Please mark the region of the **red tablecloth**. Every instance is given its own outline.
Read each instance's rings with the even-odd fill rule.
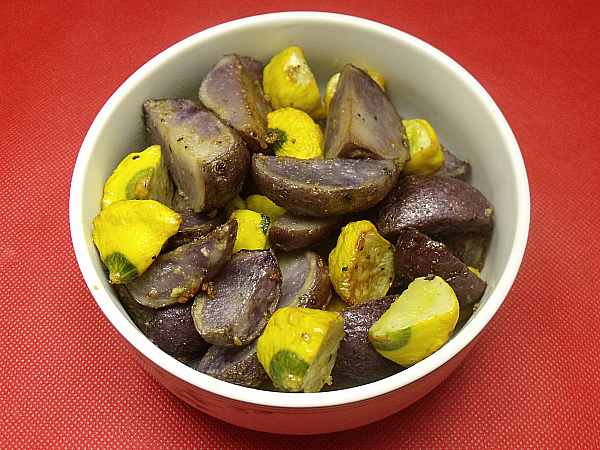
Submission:
[[[58,0],[2,1],[0,36],[0,147],[2,154],[0,252],[0,448],[34,448],[115,449],[222,448],[276,449],[365,448],[600,448],[600,361],[599,202],[600,80],[600,3],[591,0],[415,1],[365,0],[194,1],[106,0],[101,2]],[[508,298],[467,359],[447,380],[422,400],[402,412],[370,426],[333,435],[294,437],[263,434],[228,425],[188,406],[166,391],[132,359],[88,292],[73,255],[68,224],[68,201],[70,178],[80,145],[97,112],[117,87],[144,62],[181,39],[220,22],[261,13],[293,9],[330,11],[362,16],[401,29],[439,48],[460,63],[480,81],[501,108],[519,141],[530,179],[532,208],[531,233],[522,268]]]

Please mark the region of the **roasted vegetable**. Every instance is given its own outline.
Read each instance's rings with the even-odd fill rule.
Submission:
[[[210,233],[191,242],[183,245],[170,252],[161,254],[147,271],[128,286],[130,293],[139,303],[149,307],[158,308],[177,303],[184,303],[194,297],[203,284],[216,275],[229,259],[233,248],[237,227],[237,222],[231,220]]]
[[[254,154],[252,158],[252,175],[261,192],[280,206],[295,214],[319,217],[335,216],[365,210],[381,201],[391,190],[399,176],[399,168],[393,161],[381,160],[352,160],[337,158],[330,159],[318,158],[304,160],[291,157],[283,157]]]
[[[394,259],[395,263],[395,283],[402,288],[406,287],[413,279],[433,274],[443,278],[453,289],[458,299],[461,310],[471,308],[482,296],[486,288],[486,283],[463,262],[453,255],[445,245],[412,228],[408,228],[401,231],[397,240]]]
[[[424,277],[415,279],[371,327],[368,334],[369,339],[377,351],[385,357],[403,366],[409,366],[415,364],[435,352],[447,341],[454,330],[459,317],[459,305],[455,294],[451,287],[440,277]]]
[[[272,109],[264,94],[261,81],[256,74],[258,66],[263,64],[248,57],[243,58],[236,54],[223,56],[209,71],[202,80],[199,91],[200,102],[206,107],[214,112],[241,135],[250,151],[257,151],[264,152],[267,148],[267,115]]]
[[[277,308],[286,307],[305,307],[319,309],[325,309],[332,296],[332,290],[327,266],[319,255],[312,251],[300,251],[296,252],[280,252],[277,257],[282,276],[281,295]]]
[[[285,209],[277,205],[271,200],[267,197],[263,195],[257,194],[252,194],[247,197],[246,201],[246,205],[247,206],[243,207],[259,213],[267,215],[272,223],[276,221],[286,213]]]
[[[215,345],[211,346],[203,357],[194,368],[199,371],[224,381],[243,386],[256,388],[268,380],[268,375],[260,363],[257,357],[257,338],[250,343],[243,346],[223,346]]]
[[[348,64],[342,70],[335,94],[329,106],[329,111],[325,132],[325,157],[389,159],[394,161],[400,169],[410,157],[407,141],[401,117],[394,106],[379,86],[368,74],[352,65]]]
[[[403,171],[403,175],[418,174],[430,174],[435,172],[443,166],[444,162],[444,157],[439,140],[435,131],[428,122],[422,119],[411,119],[402,121],[405,128],[409,143],[409,149],[411,157],[405,164]]]
[[[291,251],[305,249],[315,245],[321,242],[337,228],[339,221],[337,216],[319,218],[307,216],[301,216],[290,213],[286,213],[270,225],[269,238],[271,245],[275,248],[287,251]]]
[[[309,66],[302,49],[298,47],[291,46],[274,56],[266,66],[263,72],[263,84],[264,90],[269,99],[273,109],[277,109],[289,106],[306,112],[315,120],[325,119],[325,112],[317,82]]]
[[[160,146],[156,145],[147,148],[143,152],[129,154],[117,167],[104,185],[104,191],[102,201],[102,210],[114,202],[120,200],[143,200],[148,199],[157,201],[170,207],[173,194],[173,186],[165,163],[163,159]]]
[[[243,250],[233,255],[230,261],[194,300],[193,315],[196,328],[205,340],[213,344],[231,346],[248,344],[261,333],[267,321],[273,313],[281,294],[281,274],[274,254],[269,250]]]
[[[147,100],[143,106],[147,128],[153,141],[165,149],[163,153],[173,180],[178,188],[184,195],[190,207],[196,212],[211,211],[224,205],[238,194],[248,173],[249,163],[248,149],[238,134],[233,131],[212,112],[199,107],[190,100],[180,99]]]
[[[336,91],[340,76],[340,71],[331,77],[327,83],[324,98],[324,103],[325,109],[328,114],[329,111],[329,106],[332,99]],[[378,73],[366,70],[367,74],[378,84],[383,91],[385,91],[385,77]]]
[[[181,221],[181,216],[162,204],[154,200],[120,200],[109,205],[98,214],[92,223],[94,227],[92,236],[101,258],[109,272],[109,281],[114,284],[131,282],[143,274],[157,257],[168,238],[175,234],[179,228]]]
[[[368,338],[368,330],[390,306],[397,296],[389,296],[373,300],[343,309],[338,313],[344,318],[345,335],[342,340],[332,372],[333,383],[330,388],[339,389],[357,386],[379,380],[400,371],[402,367],[386,358],[376,351]]]
[[[222,209],[215,210],[210,212],[195,212],[190,208],[182,195],[175,193],[171,205],[171,209],[180,214],[182,221],[176,234],[169,239],[163,248],[163,252],[170,251],[182,245],[190,242],[212,231],[217,227],[224,223],[227,217]]]
[[[402,229],[409,227],[413,227],[429,235],[446,235],[466,232],[479,233],[487,233],[491,230],[493,209],[491,205],[480,191],[466,182],[456,178],[431,176],[432,175],[412,175],[400,179],[397,186],[392,189],[385,201],[381,203],[375,223],[380,233],[385,237],[391,240],[395,240]]]
[[[315,123],[308,113],[291,107],[284,107],[271,112],[267,116],[267,122],[269,130],[276,138],[272,145],[273,152],[279,156],[290,156],[303,159],[319,157],[323,157],[323,133],[319,125]]]
[[[271,379],[276,388],[283,391],[296,392],[319,392],[324,384],[330,382],[330,374],[335,361],[340,342],[344,335],[343,318],[338,314],[327,311],[313,309],[285,307],[277,310],[270,319],[263,333],[258,340],[257,355],[260,362]]]
[[[433,174],[436,176],[459,178],[467,182],[471,172],[471,167],[469,161],[460,159],[440,143],[442,153],[444,157],[444,164]]]
[[[374,225],[366,220],[348,223],[342,230],[338,238],[336,246],[329,255],[329,267],[331,281],[338,295],[350,305],[353,305],[385,296],[391,286],[395,276],[394,267],[394,246],[380,235]]]
[[[237,222],[238,226],[237,236],[235,240],[235,244],[232,251],[236,253],[241,250],[261,250],[268,247],[268,243],[267,238],[270,225],[270,220],[268,216],[248,209],[240,209],[234,211],[230,217]]]

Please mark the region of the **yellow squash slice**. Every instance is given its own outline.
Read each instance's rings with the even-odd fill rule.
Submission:
[[[272,200],[265,196],[260,194],[253,194],[248,196],[246,200],[247,209],[263,214],[267,215],[272,223],[273,223],[285,214],[286,210],[273,202]]]
[[[420,119],[402,120],[409,142],[409,148],[411,159],[404,164],[403,175],[418,174],[430,174],[438,170],[444,163],[444,158],[439,140],[435,131],[427,121]]]
[[[97,215],[93,222],[93,240],[100,254],[102,260],[109,271],[109,279],[112,284],[124,284],[133,281],[147,269],[158,255],[167,239],[177,232],[181,223],[181,216],[156,200],[121,200],[110,204]]]
[[[457,298],[452,288],[440,277],[423,277],[415,279],[382,316],[371,327],[369,331],[369,340],[381,355],[403,366],[410,366],[424,359],[436,351],[447,341],[454,330],[459,317],[459,306]]]
[[[279,156],[289,156],[304,159],[322,157],[324,152],[324,138],[322,130],[315,122],[308,113],[298,109],[289,107],[284,107],[271,112],[267,116],[267,125],[269,130],[276,134],[277,138],[272,145],[275,154]]]
[[[348,223],[340,233],[336,246],[329,255],[329,267],[331,281],[337,294],[350,305],[354,305],[385,296],[391,285],[395,276],[394,259],[394,246],[379,234],[374,224],[367,220]]]
[[[257,348],[257,357],[277,389],[289,392],[319,392],[324,384],[330,382],[330,375],[339,349],[340,343],[345,334],[343,317],[336,313],[328,311],[307,308],[286,307],[276,310],[270,319],[263,333],[258,339]]]
[[[274,110],[284,107],[292,107],[305,111],[315,120],[325,119],[325,111],[318,86],[315,78],[306,60],[302,48],[291,46],[274,56],[263,70],[263,85],[264,91]]]
[[[231,216],[237,221],[238,226],[236,240],[233,248],[232,253],[236,253],[241,250],[259,250],[268,248],[268,233],[271,222],[268,215],[247,209],[240,209],[234,211]]]
[[[132,153],[122,160],[105,184],[102,205],[103,209],[112,203],[121,200],[147,199],[155,200],[170,207],[173,194],[173,187],[166,164],[162,156],[160,145],[153,145],[138,153]]]

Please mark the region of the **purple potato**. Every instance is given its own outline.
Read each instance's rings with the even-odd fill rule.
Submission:
[[[236,220],[231,220],[210,233],[191,242],[183,245],[170,252],[161,254],[141,276],[127,285],[130,293],[140,304],[154,308],[159,308],[178,303],[184,303],[194,297],[204,283],[208,281],[217,274],[222,267],[229,261],[237,232],[237,224]]]
[[[402,229],[399,234],[395,250],[395,284],[403,289],[417,277],[435,275],[444,279],[453,289],[457,297],[461,311],[471,307],[479,301],[486,288],[486,283],[463,262],[453,255],[449,249],[442,243],[433,239],[413,228]]]
[[[442,242],[456,257],[469,266],[479,270],[483,268],[485,260],[485,255],[490,237],[489,233],[484,234],[470,233],[460,233],[452,235],[430,236],[435,240]]]
[[[348,63],[341,71],[335,94],[331,101],[324,135],[325,157],[330,158],[365,158],[394,160],[401,169],[410,156],[407,139],[401,117],[394,106],[380,87],[368,74]]]
[[[491,232],[493,208],[484,195],[478,190],[467,182],[456,178],[427,175],[412,175],[400,179],[397,186],[393,188],[385,200],[381,203],[375,220],[375,224],[378,230],[383,236],[392,241],[396,240],[401,230],[409,227],[413,227],[429,235],[444,235],[469,232],[485,234]]]
[[[368,333],[369,329],[391,305],[397,296],[387,296],[382,298],[366,302],[343,309],[339,313],[344,319],[344,329],[346,333],[341,343],[332,372],[332,386],[328,389],[339,389],[352,387],[376,381],[401,371],[403,367],[387,359],[377,352],[368,339]]]
[[[337,227],[339,223],[339,218],[335,216],[331,217],[318,218],[314,217],[297,215],[287,212],[272,224],[269,230],[269,239],[271,244],[275,249],[287,251],[291,251],[305,249],[317,244],[331,234]]]
[[[207,108],[211,110],[240,134],[251,152],[264,152],[267,148],[267,114],[273,110],[265,97],[260,78],[255,75],[262,63],[248,57],[242,58],[238,55],[232,54],[223,57],[213,66],[202,80],[199,91],[200,102]]]
[[[243,386],[257,388],[267,381],[269,377],[257,357],[257,338],[250,343],[243,346],[223,346],[215,345],[211,346],[204,356],[195,367],[196,370],[221,380]]]
[[[332,298],[332,289],[327,266],[320,256],[316,252],[308,251],[278,252],[277,257],[282,276],[281,297],[277,305],[277,309],[284,307],[304,307],[316,309],[324,309]]]
[[[158,310],[154,320],[149,323],[146,332],[149,339],[164,351],[172,356],[185,362],[202,357],[210,346],[201,336],[195,328],[191,312],[192,302],[188,302],[185,304],[177,304]]]
[[[262,193],[293,214],[318,217],[331,217],[366,210],[383,200],[395,184],[399,175],[399,168],[393,161],[364,159],[358,160],[336,158],[330,159],[321,158],[305,159],[283,156],[273,156],[254,153],[252,157],[251,172],[254,180]]]
[[[232,255],[229,262],[195,298],[192,311],[196,328],[207,342],[217,345],[231,346],[248,344],[260,334],[274,311],[281,295],[281,273],[274,253],[270,250],[242,250]]]
[[[432,175],[439,176],[457,178],[467,181],[468,178],[471,172],[471,167],[468,160],[462,160],[457,157],[442,145],[441,147],[444,158],[444,164]]]
[[[217,227],[223,224],[226,219],[224,211],[220,209],[209,212],[195,212],[190,208],[182,195],[174,193],[171,209],[180,214],[182,220],[178,232],[168,240],[162,251],[170,251],[182,245],[190,242],[212,231]]]
[[[248,150],[241,137],[222,121],[212,112],[197,105],[192,101],[184,99],[147,100],[143,105],[143,109],[147,128],[153,142],[160,145],[172,178],[176,186],[183,194],[190,208],[197,212],[211,211],[224,205],[239,193],[248,173],[250,160]]]

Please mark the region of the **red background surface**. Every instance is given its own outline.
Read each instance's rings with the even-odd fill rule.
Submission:
[[[0,448],[124,449],[215,448],[281,449],[360,448],[600,448],[599,313],[600,202],[598,198],[600,121],[600,4],[594,0],[427,1],[329,0],[229,1],[106,0],[101,3],[69,0],[3,1],[0,7],[1,164],[0,245]],[[404,411],[370,426],[337,434],[302,437],[268,435],[228,425],[186,405],[165,390],[133,360],[87,291],[73,254],[68,225],[68,198],[71,173],[83,138],[99,109],[119,85],[147,60],[179,40],[218,23],[254,14],[295,9],[332,11],[365,17],[406,31],[445,52],[477,78],[499,105],[519,141],[530,179],[532,210],[530,239],[521,270],[505,303],[463,364],[433,392]]]

